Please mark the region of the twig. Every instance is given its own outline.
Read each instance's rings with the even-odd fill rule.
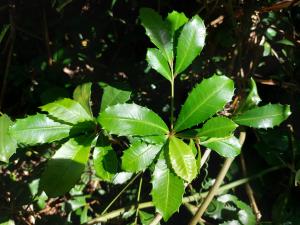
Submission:
[[[141,173],[138,173],[123,189],[119,192],[117,196],[115,196],[115,197],[110,203],[103,211],[101,214],[102,215],[106,213],[107,211],[113,204],[124,192],[136,179],[140,174],[141,176]]]
[[[4,98],[5,92],[6,92],[7,80],[9,73],[11,63],[13,52],[15,39],[16,35],[15,28],[15,18],[14,20],[15,14],[15,8],[16,6],[14,1],[12,0],[11,0],[9,6],[9,11],[10,21],[11,27],[10,34],[9,38],[11,42],[10,45],[9,51],[8,52],[6,64],[4,74],[2,86],[0,97],[0,110],[1,110]]]
[[[221,194],[233,188],[243,185],[248,182],[255,179],[259,178],[271,172],[273,172],[280,169],[285,168],[284,166],[275,166],[262,171],[252,176],[240,179],[222,186],[217,190],[216,194]],[[133,210],[137,207],[135,203],[134,205],[130,205],[130,206],[117,209],[93,219],[84,224],[85,225],[90,225],[102,222],[106,222],[111,219],[115,218],[123,214],[127,211]],[[184,197],[182,202],[183,204],[196,201],[207,196],[208,192],[204,192],[200,194],[198,193],[197,193],[190,196]],[[150,200],[149,202],[145,202],[138,205],[139,209],[150,208],[155,206],[153,204]]]
[[[51,53],[50,46],[50,42],[48,28],[46,13],[45,5],[45,1],[43,1],[43,11],[42,9],[43,22],[44,36],[46,49],[47,51],[48,60],[48,64],[50,67],[53,63],[52,55]]]
[[[162,215],[159,213],[157,213],[155,217],[149,225],[157,225],[160,221],[162,219]]]
[[[257,205],[256,201],[254,197],[253,191],[249,183],[246,183],[245,186],[246,192],[250,202],[250,204],[256,217],[256,221],[258,224],[261,219],[262,215]],[[240,159],[242,171],[244,177],[247,177],[247,172],[245,160],[242,153],[241,152]]]
[[[217,177],[215,182],[210,190],[208,194],[199,208],[196,214],[191,220],[189,224],[190,225],[197,225],[198,221],[200,221],[202,216],[213,199],[216,194],[226,175],[234,159],[235,158],[227,158]],[[246,133],[241,131],[239,140],[241,145],[242,146],[245,140],[245,137]]]
[[[137,200],[137,207],[136,211],[135,220],[134,224],[137,225],[138,216],[139,210],[139,205],[141,192],[143,180],[143,176],[142,175],[140,179],[139,186]]]

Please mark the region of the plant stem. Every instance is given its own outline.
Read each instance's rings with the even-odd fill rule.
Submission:
[[[201,221],[201,218],[204,213],[216,194],[226,175],[234,159],[235,158],[226,158],[225,162],[218,175],[215,182],[210,190],[208,194],[199,208],[197,212],[190,222],[189,225],[197,225],[198,222]],[[241,145],[242,146],[245,140],[246,133],[241,131],[239,140]]]
[[[275,166],[262,171],[255,175],[240,179],[222,186],[217,190],[216,194],[220,194],[225,192],[226,191],[231,189],[245,184],[252,180],[259,178],[271,172],[273,172],[280,169],[285,168],[284,166]],[[136,204],[117,209],[93,219],[84,224],[86,225],[90,225],[102,222],[105,222],[109,220],[117,217],[123,214],[124,212],[135,209],[137,207]],[[185,197],[183,199],[182,203],[185,203],[194,202],[198,200],[207,196],[209,192],[204,192],[200,194],[198,193],[197,193],[193,195]],[[145,202],[138,204],[138,208],[141,209],[154,207],[153,203],[150,200],[149,202]]]
[[[170,124],[171,124],[170,126],[170,130],[173,131],[174,114],[174,82],[175,80],[172,74],[171,89],[171,116],[170,121],[171,119]]]
[[[137,200],[137,207],[136,211],[135,220],[134,224],[137,225],[137,224],[139,209],[140,196],[142,187],[143,179],[142,175],[140,179],[139,186]]]
[[[162,215],[159,213],[157,213],[155,217],[149,225],[157,225],[160,221],[162,219]]]
[[[136,179],[141,173],[138,173],[123,189],[119,192],[117,196],[115,196],[115,197],[103,211],[101,214],[102,215],[106,213],[107,211],[113,204],[124,192]]]

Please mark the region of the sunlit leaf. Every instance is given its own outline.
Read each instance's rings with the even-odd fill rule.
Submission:
[[[157,210],[163,217],[165,221],[171,217],[174,212],[178,211],[179,208],[182,202],[182,198],[184,193],[184,184],[183,180],[176,176],[167,166],[165,159],[160,158],[156,164],[153,174],[152,181],[152,192],[151,192],[153,203]]]
[[[233,118],[233,120],[237,123],[241,125],[257,128],[273,128],[273,127],[278,125],[282,122],[288,118],[291,113],[289,105],[273,104],[269,104],[264,106],[263,106],[252,109],[245,112]]]
[[[48,197],[56,197],[64,194],[70,190],[79,180],[84,170],[86,164],[88,160],[90,149],[90,145],[91,141],[85,137],[79,137],[81,138],[71,139],[60,147],[54,155],[49,161],[44,172],[41,177],[40,184],[40,188],[45,191]]]
[[[145,169],[152,163],[154,159],[161,149],[163,145],[152,145],[137,141],[137,142],[133,143],[128,149],[124,151],[122,158],[122,167],[125,171],[132,172],[137,172]]]
[[[225,117],[214,117],[210,119],[203,125],[203,127],[199,129],[197,129],[197,136],[200,137],[226,137],[231,135],[233,131],[237,128],[238,125],[231,120]]]
[[[150,136],[168,134],[168,127],[160,117],[155,113],[149,109],[135,104],[119,104],[106,108],[105,112],[102,112],[98,118],[99,123],[108,131],[113,134],[122,135]]]
[[[184,13],[180,13],[176,11],[171,11],[173,12],[169,13],[166,19],[167,22],[171,28],[172,33],[173,33],[182,26],[186,23],[188,22],[188,18],[186,17]]]
[[[46,105],[40,107],[42,111],[46,111],[47,112],[52,116],[60,120],[64,121],[68,123],[75,124],[80,122],[89,121],[93,120],[93,118],[81,105],[81,104],[72,99],[64,98],[65,99],[58,100],[54,102],[46,104]]]
[[[223,140],[218,140],[211,142],[207,143],[203,142],[202,144],[200,141],[200,144],[211,149],[215,151],[220,155],[224,157],[233,158],[240,154],[241,148],[241,146],[238,139],[235,137],[231,137]]]
[[[215,75],[210,78],[204,80],[193,89],[190,93],[182,107],[174,128],[176,131],[180,131],[189,128],[198,124],[204,121],[213,115],[224,107],[226,103],[230,101],[233,95],[234,89],[234,85],[233,81],[225,76],[219,76]]]
[[[170,68],[167,61],[161,53],[159,49],[153,48],[148,48],[147,52],[146,59],[150,66],[164,77],[168,80],[170,81],[172,80],[172,76]]]
[[[76,89],[74,91],[73,95],[73,99],[81,104],[81,105],[87,112],[91,116],[93,116],[91,108],[91,91],[92,83],[90,82],[77,86]]]
[[[190,182],[196,177],[197,173],[197,167],[195,157],[193,153],[191,148],[185,143],[181,140],[173,136],[169,138],[169,156],[172,167],[177,175],[189,182]]]
[[[0,161],[8,163],[10,157],[15,153],[17,147],[17,143],[15,139],[11,136],[9,132],[9,127],[14,124],[13,123],[9,117],[5,114],[1,116],[0,117]]]
[[[120,103],[124,103],[128,101],[130,99],[131,93],[130,91],[121,89],[120,88],[116,88],[112,86],[106,84],[102,84],[100,85],[103,89],[103,94],[101,102],[100,112],[104,111],[108,106],[112,106],[117,104]]]
[[[51,119],[43,114],[37,114],[23,119],[18,119],[15,123],[10,129],[10,133],[13,138],[20,144],[33,145],[38,144],[49,143],[55,141],[60,140],[69,136],[69,133],[71,129],[71,126],[57,122]]]
[[[178,40],[175,69],[175,74],[178,74],[185,70],[200,53],[204,47],[206,32],[205,26],[203,21],[200,17],[196,15],[189,22],[185,24],[178,39]]]
[[[159,14],[153,10],[149,8],[142,8],[140,11],[140,16],[141,22],[146,31],[146,33],[149,37],[152,43],[154,43],[161,51],[163,55],[170,64],[173,60],[173,53],[172,38],[171,33],[168,26],[166,22],[164,22]]]

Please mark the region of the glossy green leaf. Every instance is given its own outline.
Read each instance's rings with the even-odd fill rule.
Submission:
[[[16,152],[17,144],[16,140],[12,137],[11,136],[9,132],[9,127],[14,124],[13,123],[9,117],[5,114],[1,116],[0,117],[0,161],[8,163],[10,157]]]
[[[200,170],[201,160],[201,152],[200,148],[198,148],[200,149],[196,148],[195,143],[192,138],[191,140],[190,138],[189,146],[192,150],[193,153],[196,158],[196,164],[198,174]]]
[[[162,147],[162,145],[152,145],[137,141],[137,142],[133,143],[128,149],[124,151],[122,158],[122,167],[125,171],[132,172],[137,172],[143,170],[144,170],[152,163],[156,156],[160,151]]]
[[[257,89],[256,83],[252,77],[250,80],[250,89],[248,94],[245,100],[241,102],[241,103],[238,109],[237,113],[243,112],[247,110],[251,109],[257,106],[261,100],[259,95]]]
[[[49,143],[55,141],[60,140],[69,136],[69,133],[71,129],[71,126],[57,122],[51,119],[43,114],[37,114],[23,119],[18,119],[15,123],[10,129],[10,133],[13,138],[20,144],[33,145],[38,144]]]
[[[193,89],[182,107],[174,128],[176,131],[180,131],[189,128],[198,124],[204,121],[213,115],[224,107],[226,103],[230,101],[233,95],[234,91],[234,85],[233,81],[225,76],[219,76],[215,75],[210,78],[204,80]]]
[[[176,136],[171,136],[169,140],[169,156],[172,167],[177,175],[190,183],[197,175],[197,167],[195,157],[191,148],[185,143],[181,140],[175,137]]]
[[[40,184],[40,188],[45,191],[48,197],[56,197],[64,194],[70,190],[79,180],[84,170],[86,164],[88,160],[90,149],[90,143],[92,142],[84,137],[79,137],[81,138],[71,139],[60,147],[54,155],[49,161],[41,177]]]
[[[93,116],[91,108],[91,91],[92,83],[90,82],[77,86],[76,89],[74,91],[73,95],[73,99],[81,104],[81,105],[86,111],[90,116]]]
[[[119,104],[106,108],[105,112],[102,112],[98,118],[99,123],[103,126],[103,128],[113,134],[122,135],[126,136],[127,135],[145,136],[162,135],[168,133],[168,127],[160,117],[155,113],[149,109],[135,104]]]
[[[71,99],[65,98],[64,99],[58,100],[40,107],[42,111],[46,111],[47,112],[52,116],[60,120],[64,121],[68,123],[75,124],[80,122],[89,121],[93,120],[93,118],[81,105],[81,104]]]
[[[112,106],[118,104],[127,102],[130,98],[131,94],[131,92],[127,90],[123,90],[106,84],[100,84],[101,87],[102,85],[103,90],[103,94],[101,103],[100,112],[103,112],[108,106]]]
[[[206,143],[204,142],[200,144],[211,149],[215,151],[220,155],[224,157],[231,158],[233,158],[240,154],[241,148],[241,146],[238,139],[235,137],[230,137],[230,138],[222,140],[218,140],[211,142]]]
[[[251,127],[258,128],[273,128],[273,127],[278,125],[282,122],[288,118],[291,113],[289,105],[273,104],[269,104],[264,106],[255,108],[247,111],[233,118],[234,121],[238,124]]]
[[[202,137],[226,137],[231,135],[233,131],[237,128],[238,125],[231,120],[225,117],[214,117],[210,119],[203,125],[203,127],[197,130],[197,136]]]
[[[169,13],[166,19],[167,22],[171,28],[172,33],[173,33],[182,26],[186,23],[188,22],[188,18],[186,17],[184,13],[180,13],[176,11],[172,11],[174,12]]]
[[[111,146],[97,146],[94,148],[93,159],[96,175],[105,181],[111,182],[113,178],[117,172],[118,166],[118,159],[115,151],[113,150]]]
[[[156,164],[153,174],[152,181],[152,190],[151,194],[153,203],[157,210],[163,217],[165,221],[171,217],[174,212],[178,211],[179,208],[182,202],[182,198],[184,193],[184,184],[183,180],[176,176],[167,166],[165,159],[159,159]]]
[[[167,61],[164,57],[159,49],[153,48],[148,48],[147,52],[146,59],[150,66],[164,77],[168,80],[170,81],[172,80],[172,76],[170,68]]]
[[[203,21],[200,17],[196,15],[189,22],[185,24],[178,39],[178,40],[175,69],[175,74],[178,74],[185,70],[200,53],[202,50],[204,46],[205,42],[206,31],[205,26]]]
[[[142,24],[146,31],[146,33],[149,37],[152,43],[158,47],[161,51],[163,55],[170,64],[173,60],[173,54],[172,37],[167,23],[163,21],[161,17],[158,13],[153,10],[149,8],[142,8],[140,11],[140,19]]]

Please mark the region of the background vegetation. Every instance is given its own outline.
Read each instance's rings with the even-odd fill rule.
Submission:
[[[37,111],[37,107],[63,97],[71,97],[76,86],[89,81],[95,82],[103,82],[132,91],[133,101],[140,105],[146,105],[158,113],[167,121],[169,116],[169,87],[162,77],[149,67],[145,59],[146,49],[151,45],[138,18],[140,7],[150,7],[164,16],[173,10],[183,12],[190,18],[196,13],[204,19],[207,29],[206,45],[201,54],[177,81],[175,105],[178,108],[186,98],[186,93],[197,83],[215,73],[226,74],[235,80],[237,91],[242,97],[247,91],[250,76],[257,82],[259,94],[263,103],[278,102],[291,105],[292,115],[284,124],[272,130],[247,130],[247,138],[243,148],[242,156],[236,159],[225,179],[226,184],[241,178],[259,174],[267,168],[277,168],[273,172],[257,178],[250,183],[258,209],[262,215],[261,224],[300,224],[300,207],[297,200],[300,196],[299,186],[300,152],[299,114],[300,30],[300,9],[298,1],[224,1],[220,0],[202,1],[115,1],[85,0],[1,1],[0,8],[1,33],[0,38],[0,67],[1,75],[0,110],[15,119],[33,114]],[[49,199],[36,195],[37,179],[44,169],[45,163],[54,152],[55,144],[20,149],[14,154],[9,163],[1,165],[0,184],[0,222],[13,221],[17,224],[75,224],[84,223],[98,216],[125,185],[111,185],[101,181],[93,174],[93,170],[88,166],[79,184],[63,197]],[[207,190],[216,176],[223,162],[216,154],[212,154],[208,163],[200,174],[199,182],[190,189],[190,193]],[[229,203],[225,205],[216,200],[211,206],[205,216],[206,220],[213,224],[221,223],[231,217],[230,212],[233,206]],[[115,209],[136,203],[136,199],[139,183],[138,178],[114,204],[111,209]],[[179,211],[166,224],[185,224],[189,221],[191,208],[182,206]],[[242,185],[229,192],[249,204],[254,202],[249,198],[249,188]],[[130,210],[122,216],[114,218],[107,224],[131,224],[134,220],[134,210]],[[145,173],[141,197],[141,202],[148,201],[151,187],[149,174]],[[95,85],[92,98],[94,111],[100,107],[102,89]],[[153,217],[154,210],[150,208],[141,214],[145,224],[148,217]],[[122,151],[116,144],[115,149],[120,156]]]

